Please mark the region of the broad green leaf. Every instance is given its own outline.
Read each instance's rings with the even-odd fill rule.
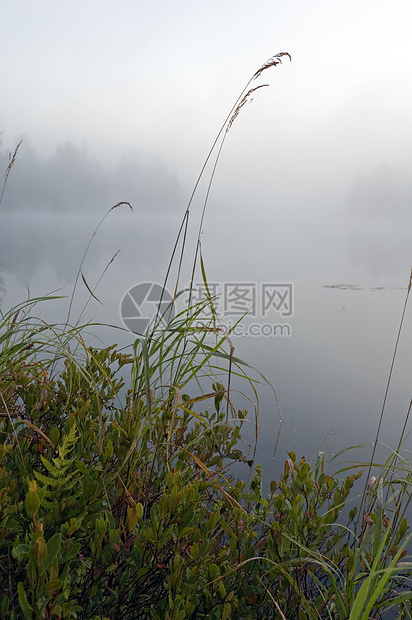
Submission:
[[[40,572],[41,576],[50,566],[54,560],[58,555],[60,551],[61,539],[61,533],[57,533],[51,537],[47,543],[47,555],[41,567]]]
[[[129,532],[132,532],[135,528],[139,519],[136,509],[137,508],[128,507],[127,510],[127,514],[128,528]]]
[[[28,601],[27,595],[25,591],[23,583],[19,581],[17,588],[19,603],[24,616],[26,620],[32,620],[33,616],[32,615],[33,609],[30,605]]]
[[[63,581],[60,579],[55,579],[51,580],[45,584],[45,588],[47,591],[51,591],[60,589],[63,584]]]
[[[40,505],[40,499],[36,491],[29,491],[26,496],[25,504],[28,515],[30,516],[34,515],[37,511]]]
[[[9,609],[9,597],[6,595],[1,598],[0,610],[3,617],[5,616],[5,614]]]
[[[70,540],[67,545],[67,547],[66,551],[64,555],[64,562],[68,562],[72,559],[77,556],[80,551],[81,547],[80,543],[73,540]]]
[[[17,559],[21,556],[30,552],[30,545],[26,544],[20,544],[18,545],[12,549],[12,554],[13,558]]]
[[[36,566],[39,567],[43,564],[47,556],[47,545],[45,540],[43,536],[36,539],[29,552],[31,559],[34,560]]]
[[[76,460],[76,464],[75,462],[77,468],[83,475],[87,475],[87,469],[85,465],[82,461],[78,460]]]

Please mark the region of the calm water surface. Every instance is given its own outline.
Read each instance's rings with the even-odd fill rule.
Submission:
[[[273,453],[279,426],[279,415],[272,391],[263,385],[259,389],[259,442],[256,460],[264,463],[265,483],[279,476],[289,449],[311,461],[321,449],[330,456],[347,446],[372,442],[375,437],[410,274],[405,270],[397,275],[373,277],[349,260],[342,232],[331,233],[332,239],[317,234],[316,227],[307,227],[307,237],[299,230],[286,235],[286,223],[278,225],[283,235],[274,234],[276,218],[265,227],[260,227],[258,239],[245,216],[225,220],[213,214],[202,238],[203,250],[209,281],[222,286],[226,282],[254,283],[258,290],[261,283],[292,282],[294,287],[292,317],[278,315],[246,317],[243,324],[288,324],[290,335],[232,336],[235,355],[259,369],[275,388],[281,409],[282,429],[275,459]],[[28,285],[32,298],[61,288],[60,294],[69,296],[85,249],[98,221],[95,215],[71,216],[21,213],[17,215],[3,214],[0,230],[0,264],[5,293],[1,308],[6,309],[26,298]],[[86,307],[84,319],[120,326],[119,304],[124,294],[132,285],[145,281],[162,282],[180,219],[174,215],[154,217],[128,213],[126,208],[106,220],[94,238],[82,271],[90,287],[94,287],[113,256],[121,249],[96,290],[96,295],[102,303],[93,302]],[[380,440],[395,449],[411,397],[412,327],[411,309],[407,309],[386,405]],[[41,305],[41,315],[52,322],[66,320],[68,303],[66,299]],[[117,342],[123,347],[131,342],[131,336],[109,328],[95,328],[105,343]],[[88,295],[80,282],[71,318],[74,322],[81,312]],[[253,409],[250,402],[237,395],[239,407]],[[370,448],[346,457],[355,460],[368,455]],[[189,259],[180,282],[188,282],[191,262]],[[245,424],[245,439],[253,436],[254,426]],[[189,242],[187,256],[191,256],[194,244]],[[248,391],[246,384],[237,388]],[[250,389],[247,395],[254,400]]]

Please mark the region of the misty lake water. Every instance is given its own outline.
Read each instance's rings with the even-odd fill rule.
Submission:
[[[347,446],[374,442],[409,279],[407,270],[396,277],[372,278],[344,257],[342,238],[317,238],[316,228],[309,231],[306,245],[301,235],[274,235],[273,230],[282,228],[278,216],[259,229],[259,237],[249,237],[251,226],[246,216],[226,219],[212,214],[201,238],[209,282],[255,282],[257,287],[264,282],[292,282],[294,287],[292,317],[246,317],[243,323],[289,323],[290,336],[273,335],[254,337],[232,336],[236,356],[246,361],[264,374],[276,390],[283,420],[276,458],[273,451],[279,427],[279,416],[273,392],[263,385],[259,388],[259,440],[256,462],[263,462],[265,483],[279,477],[288,450],[295,450],[298,455],[312,461],[319,451],[326,451],[327,459]],[[27,285],[32,298],[62,289],[59,294],[69,296],[85,249],[99,220],[97,215],[26,214],[1,214],[0,243],[4,294],[2,311],[27,298]],[[137,283],[150,281],[162,283],[180,220],[177,214],[152,216],[129,212],[124,205],[109,216],[93,239],[83,270],[89,286],[93,287],[116,252],[121,249],[95,292],[102,305],[94,301],[87,306],[84,319],[121,326],[119,308],[122,297],[129,288]],[[380,440],[391,448],[396,448],[411,397],[410,382],[412,328],[409,311],[406,316],[386,405]],[[66,321],[68,298],[44,303],[35,310],[49,321]],[[96,333],[106,345],[115,342],[122,346],[132,343],[131,335],[112,328],[96,327]],[[89,295],[80,281],[71,320],[75,321]],[[345,459],[358,460],[371,454],[371,447],[346,454]],[[252,410],[250,403],[239,395],[237,405]],[[183,269],[182,288],[189,278],[190,269]],[[246,384],[237,387],[254,399]],[[187,246],[187,258],[193,255],[193,242]],[[252,423],[244,436],[250,438],[254,432]],[[228,246],[228,229],[234,242]]]

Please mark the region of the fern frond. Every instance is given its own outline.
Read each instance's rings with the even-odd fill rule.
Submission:
[[[67,462],[66,457],[74,448],[75,444],[77,440],[76,431],[76,424],[73,424],[68,434],[64,438],[62,444],[58,449],[59,453],[59,457],[54,460],[57,467],[57,461],[63,463]]]
[[[42,455],[41,454],[40,458],[44,466],[47,470],[53,477],[53,478],[57,478],[60,476],[61,468],[62,467],[56,467],[56,462],[57,458],[53,460],[53,464],[46,458]]]
[[[75,463],[75,459],[69,457],[75,445],[77,439],[76,434],[76,427],[74,423],[67,435],[63,439],[62,444],[58,450],[60,454],[51,461],[41,454],[41,461],[46,470],[49,475],[34,471],[34,476],[43,486],[44,495],[41,503],[46,507],[50,508],[53,504],[53,499],[60,501],[62,492],[66,494],[80,481],[80,475]]]
[[[60,483],[54,478],[52,478],[41,473],[37,471],[34,471],[34,474],[35,478],[45,486],[50,486],[54,487],[58,485]]]

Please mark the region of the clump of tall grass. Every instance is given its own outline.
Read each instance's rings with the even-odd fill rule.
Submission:
[[[166,619],[291,618],[358,620],[381,617],[387,609],[396,608],[399,618],[410,617],[410,568],[405,552],[411,536],[407,520],[411,465],[397,450],[383,466],[378,480],[372,478],[343,526],[339,517],[361,472],[359,462],[356,471],[341,479],[328,473],[322,452],[313,465],[290,451],[280,478],[271,482],[269,494],[262,491],[262,467],[254,462],[255,453],[242,443],[241,426],[248,421],[247,412],[236,408],[231,392],[231,379],[235,374],[246,379],[257,405],[253,422],[258,432],[258,381],[264,381],[263,375],[249,376],[250,367],[235,356],[230,334],[222,331],[208,286],[201,250],[200,235],[214,173],[227,135],[246,102],[258,88],[251,83],[290,54],[274,55],[255,72],[228,115],[208,155],[187,206],[166,273],[165,287],[177,262],[173,304],[187,294],[189,304],[163,329],[160,313],[146,334],[136,334],[130,353],[113,346],[97,349],[87,345],[81,324],[48,325],[32,315],[37,305],[46,298],[30,300],[0,315],[0,610],[2,618]],[[180,291],[179,281],[184,258],[192,200],[213,153],[215,157],[204,200],[189,289]],[[206,292],[204,302],[193,303],[194,274],[200,268]],[[242,463],[253,471],[248,485],[231,474],[232,463]],[[77,283],[82,280],[93,300],[97,288],[86,282],[82,270],[87,248],[78,272],[68,311],[69,320]],[[210,320],[199,320],[206,306],[210,311]]]

